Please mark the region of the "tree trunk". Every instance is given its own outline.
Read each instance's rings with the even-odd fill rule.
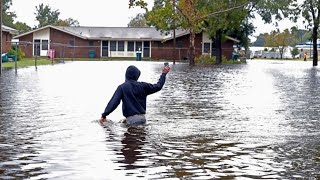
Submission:
[[[317,33],[318,27],[314,26],[316,27],[313,27],[313,33],[312,37],[313,41],[313,66],[317,66],[318,64],[318,58],[317,43],[317,39],[318,31]]]
[[[195,56],[195,44],[194,46],[195,42],[195,34],[191,29],[190,31],[190,40],[189,55],[189,65],[191,66],[195,65],[195,60],[194,62]]]
[[[221,30],[217,30],[216,35],[215,41],[216,47],[216,64],[221,64],[222,62],[222,49],[221,38],[222,34]]]
[[[1,9],[0,13],[1,11],[0,16],[0,23],[1,21],[0,26],[0,52],[1,56],[0,65],[0,77],[2,73],[2,0],[0,0],[0,11]]]
[[[173,57],[172,55],[173,59],[173,64],[175,64],[176,60],[176,30],[174,27],[173,34],[173,47],[174,45],[173,52]]]

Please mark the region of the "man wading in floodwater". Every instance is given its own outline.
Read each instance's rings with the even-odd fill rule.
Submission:
[[[100,123],[107,122],[106,116],[107,116],[115,110],[122,99],[122,109],[123,115],[126,119],[127,124],[131,125],[133,124],[137,125],[146,123],[145,112],[146,114],[146,102],[147,96],[156,92],[160,91],[165,83],[166,78],[166,74],[170,71],[170,67],[167,65],[164,66],[160,78],[156,84],[152,84],[144,82],[139,82],[137,81],[140,75],[140,70],[136,67],[131,65],[127,68],[125,76],[125,81],[123,84],[119,85],[115,92],[113,96],[107,105],[104,112],[100,120],[99,119]]]

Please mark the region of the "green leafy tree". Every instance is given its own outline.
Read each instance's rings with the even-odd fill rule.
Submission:
[[[146,16],[145,18],[146,14],[138,13],[134,18],[133,16],[128,24],[128,27],[150,27],[147,23]]]
[[[206,5],[214,1],[208,0],[156,0],[154,5],[162,4],[158,7],[166,7],[161,9],[158,8],[155,12],[153,16],[154,20],[152,21],[150,17],[150,22],[158,22],[157,25],[160,29],[164,29],[165,30],[170,29],[170,25],[172,28],[172,21],[175,27],[179,27],[190,32],[189,62],[190,66],[195,64],[194,57],[195,59],[195,34],[201,32],[203,29],[203,24],[209,17],[218,15],[223,13],[227,11],[231,11],[239,7],[232,6],[228,9],[217,8],[216,11],[209,11]],[[129,3],[130,6],[139,6],[146,9],[147,5],[143,0],[134,1],[136,0],[130,0]],[[218,7],[221,2],[216,0],[214,2]],[[149,19],[149,15],[153,13],[148,14],[148,21]]]
[[[13,12],[9,11],[10,7],[12,4],[12,0],[2,0],[2,20],[4,25],[11,27],[13,27],[14,23],[14,18],[15,20],[16,16],[15,12]]]
[[[171,32],[173,33],[173,43],[174,49],[172,52],[174,55],[176,48],[176,30],[183,27],[182,26],[183,18],[180,13],[177,13],[176,6],[178,6],[178,1],[176,0],[154,0],[154,5],[151,11],[147,11],[146,17],[149,25],[153,26],[154,27],[162,33],[167,34]],[[173,63],[175,64],[175,59],[173,59]]]
[[[58,22],[60,13],[59,10],[52,10],[48,5],[44,5],[42,2],[39,6],[36,6],[36,13],[33,13],[36,15],[36,19],[39,23],[38,28],[43,27],[48,25],[52,25]]]
[[[77,21],[79,20],[75,20],[71,18],[70,18],[63,20],[59,19],[58,22],[54,23],[54,25],[59,26],[69,26],[67,27],[72,26],[78,26],[81,24]]]
[[[14,28],[18,30],[20,34],[21,33],[24,33],[32,30],[32,28],[25,23],[17,21],[14,25]]]
[[[228,11],[222,12],[217,15],[212,16],[208,16],[208,17],[204,24],[206,30],[209,34],[210,38],[215,41],[216,49],[216,63],[218,64],[222,63],[222,43],[225,39],[224,36],[230,34],[234,34],[232,35],[238,34],[237,38],[241,38],[240,34],[244,35],[246,40],[242,42],[247,48],[248,44],[247,37],[247,32],[249,35],[249,26],[248,22],[246,18],[248,14],[247,13],[246,9],[242,6],[248,2],[245,0],[207,0],[203,5],[205,9],[209,12],[217,12],[221,9],[231,9],[235,7],[243,7],[238,9],[238,8],[231,10],[233,11]]]
[[[320,0],[304,0],[302,4],[297,8],[298,12],[301,12],[303,17],[304,17],[312,31],[313,51],[313,66],[317,66],[318,64],[318,60],[317,41],[319,28],[320,18]],[[295,1],[297,0],[293,0]]]
[[[295,47],[291,50],[291,54],[293,58],[294,59],[298,54],[299,56],[299,52],[300,53],[298,48],[296,47]]]
[[[71,18],[65,19],[59,19],[60,12],[58,11],[60,10],[52,10],[50,6],[49,5],[45,5],[42,3],[38,6],[36,6],[36,13],[33,13],[36,15],[36,19],[39,23],[38,28],[43,27],[48,25],[65,26],[79,26],[80,23],[76,20]]]
[[[270,34],[266,34],[265,36],[265,40],[266,40],[265,46],[270,47],[274,47],[279,49],[281,59],[282,59],[285,47],[289,46],[290,42],[292,41],[293,37],[289,30],[287,29],[286,29],[282,32],[278,31],[280,30],[274,31],[273,30]]]

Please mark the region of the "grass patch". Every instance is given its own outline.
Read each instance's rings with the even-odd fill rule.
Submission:
[[[17,67],[22,67],[35,66],[35,59],[31,58],[27,58],[17,61]],[[52,61],[48,59],[42,58],[38,59],[37,60],[37,65],[48,65],[52,64]],[[7,68],[13,68],[15,67],[15,63],[14,61],[10,61],[8,62],[4,62],[2,63],[2,67]],[[55,64],[58,62],[54,61],[54,65]]]

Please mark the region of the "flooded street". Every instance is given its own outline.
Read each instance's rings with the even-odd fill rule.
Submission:
[[[25,68],[4,70],[0,80],[0,179],[216,179],[320,179],[320,67],[312,67],[312,62],[294,61],[249,61],[245,64],[235,64],[216,66],[200,66],[190,67],[186,64],[179,63],[171,67],[165,86],[161,91],[148,97],[147,108],[147,125],[137,127],[126,127],[118,123],[111,124],[107,127],[103,127],[96,123],[117,86],[124,81],[126,67],[136,65],[141,71],[140,81],[157,83],[164,62],[123,61],[87,62],[68,62],[63,64]],[[121,105],[108,117],[116,122],[122,119]]]

